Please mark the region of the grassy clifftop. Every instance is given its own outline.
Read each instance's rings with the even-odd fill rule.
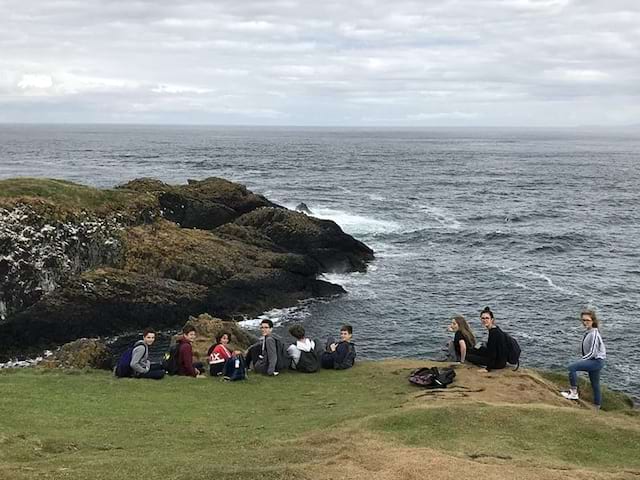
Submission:
[[[72,209],[98,210],[120,210],[136,202],[140,207],[140,202],[151,203],[153,197],[149,194],[121,189],[114,190],[98,189],[63,180],[34,178],[15,178],[13,179],[0,180],[0,200],[17,199],[38,199],[48,201],[62,208]]]
[[[325,371],[312,375],[288,373],[272,379],[253,375],[247,382],[225,383],[211,379],[168,378],[160,382],[114,378],[104,371],[72,374],[44,371],[22,371],[0,374],[0,401],[3,413],[0,429],[0,478],[25,479],[118,479],[123,478],[224,479],[395,479],[454,478],[509,479],[610,479],[637,478],[640,472],[640,418],[636,411],[617,404],[618,410],[597,412],[583,405],[561,399],[554,384],[531,371],[480,374],[475,368],[460,367],[452,389],[427,392],[407,384],[407,372],[425,362],[407,360],[361,363],[348,372]]]

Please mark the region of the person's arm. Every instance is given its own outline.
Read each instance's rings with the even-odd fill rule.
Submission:
[[[147,365],[144,365],[142,362],[146,349],[144,345],[138,345],[133,349],[132,354],[132,358],[130,364],[131,369],[137,374],[143,374],[148,372],[150,368],[147,361]]]
[[[459,340],[460,354],[460,362],[463,363],[465,362],[467,349],[466,344],[467,343],[463,340]]]
[[[265,341],[265,347],[267,355],[268,363],[267,371],[267,375],[272,375],[275,373],[277,362],[277,354],[276,341],[270,336],[268,336]]]
[[[498,336],[499,334],[496,327],[489,330],[486,351],[486,370],[489,371],[494,368],[495,368],[496,360],[498,353]]]
[[[347,342],[340,342],[337,346],[335,351],[334,368],[337,369],[345,369],[349,368],[353,366],[353,361],[355,356],[351,350],[355,348]]]
[[[182,366],[183,371],[188,375],[193,377],[197,377],[198,373],[193,366],[193,361],[192,348],[190,342],[182,342],[180,349],[180,362]]]
[[[582,360],[588,360],[592,358],[596,358],[596,353],[598,353],[598,339],[597,330],[591,329],[582,342],[582,351],[585,353],[582,356]],[[584,348],[586,345],[586,349]]]

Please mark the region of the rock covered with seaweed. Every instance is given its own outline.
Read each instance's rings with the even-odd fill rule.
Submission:
[[[137,330],[149,325],[159,328],[170,328],[182,325],[189,316],[206,312],[226,320],[255,315],[265,310],[292,305],[302,299],[343,293],[343,288],[316,278],[322,272],[364,270],[373,256],[372,249],[343,232],[335,223],[285,209],[235,183],[219,178],[210,178],[183,185],[169,185],[154,179],[138,179],[111,190],[100,190],[65,181],[42,179],[13,179],[0,181],[0,350],[3,356],[30,349],[43,348],[87,336],[114,335]]]

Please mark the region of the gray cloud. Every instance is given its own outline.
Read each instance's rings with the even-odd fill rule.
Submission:
[[[309,2],[298,1],[220,0],[214,2],[149,0],[127,1],[65,1],[0,0],[0,121],[112,122],[371,125],[526,125],[623,124],[640,122],[640,8],[635,1],[557,0],[453,0],[434,2],[399,0],[391,4],[377,0]]]

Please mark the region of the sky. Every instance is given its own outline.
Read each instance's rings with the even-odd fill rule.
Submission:
[[[640,0],[334,0],[312,1],[280,0],[0,0],[0,123],[111,123],[339,126],[523,126],[640,125]]]

